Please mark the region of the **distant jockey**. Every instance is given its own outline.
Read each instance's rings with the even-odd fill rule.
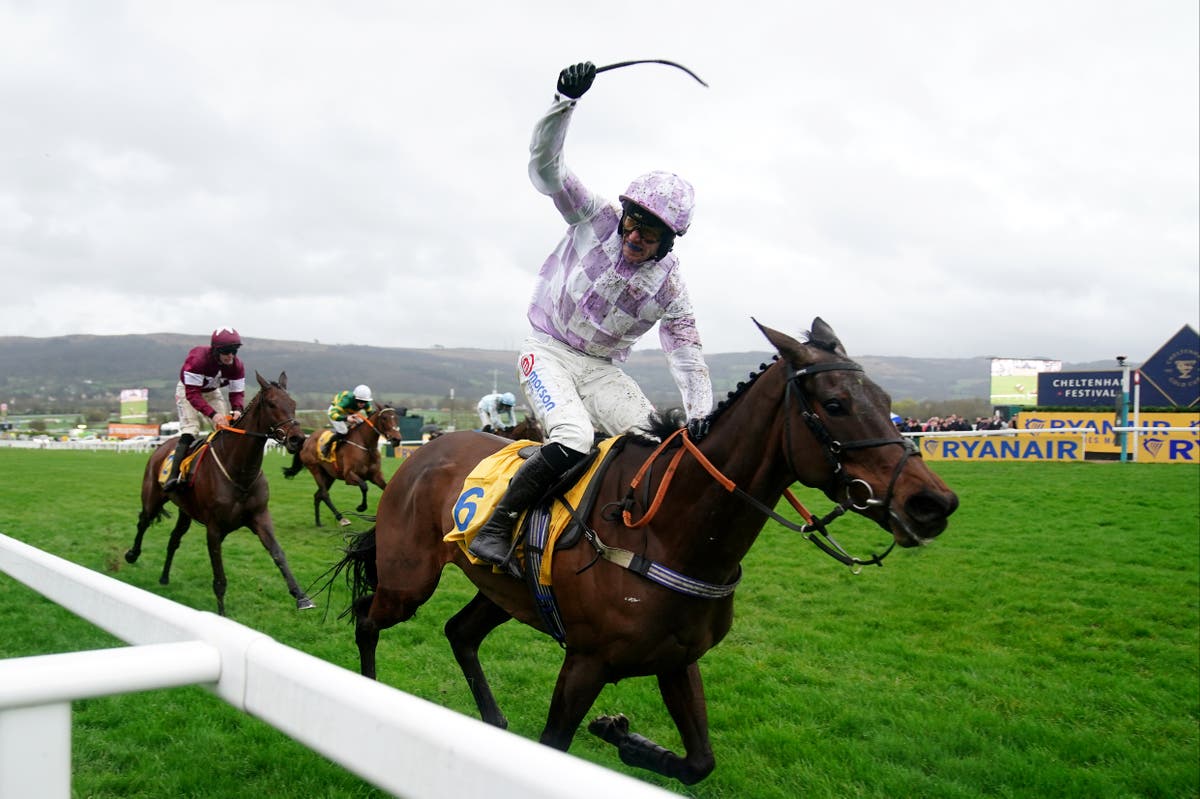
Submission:
[[[231,327],[224,327],[213,331],[209,346],[199,346],[190,350],[181,367],[175,396],[180,425],[180,435],[164,490],[169,492],[178,488],[180,480],[180,464],[199,432],[201,418],[209,419],[215,430],[240,418],[244,406],[245,374],[244,364],[236,355],[242,344],[239,332]],[[220,390],[224,387],[228,387],[228,400]]]
[[[492,432],[514,427],[516,423],[514,408],[515,404],[515,396],[510,392],[492,393],[481,398],[477,406],[481,427],[484,432]],[[507,423],[501,417],[506,414],[508,418]]]
[[[373,399],[371,390],[366,384],[360,384],[351,391],[346,389],[335,395],[328,409],[328,413],[334,432],[323,444],[321,453],[324,457],[328,457],[333,447],[345,439],[351,429],[364,421],[373,411]]]

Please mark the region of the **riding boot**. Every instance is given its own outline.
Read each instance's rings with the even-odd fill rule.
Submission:
[[[164,486],[164,491],[169,492],[173,491],[179,487],[180,479],[180,469],[187,452],[194,440],[194,436],[190,434],[181,434],[173,456],[170,475]]]
[[[345,440],[347,434],[334,432],[325,442],[321,449],[322,456],[328,458],[331,452],[337,444]]]
[[[557,443],[551,443],[540,448],[522,464],[512,478],[505,494],[499,502],[490,518],[478,532],[468,548],[469,553],[479,559],[497,565],[503,565],[508,559],[512,545],[513,530],[520,513],[532,506],[575,463],[586,455],[568,449]]]

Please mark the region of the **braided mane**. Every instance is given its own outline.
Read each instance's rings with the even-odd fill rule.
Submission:
[[[681,426],[681,420],[684,415],[681,409],[674,408],[661,412],[657,411],[651,414],[644,428],[645,435],[633,433],[634,438],[645,443],[656,443],[668,436]],[[745,381],[740,381],[736,385],[708,416],[709,424],[714,424],[724,412],[738,400],[772,364],[762,363],[756,372],[749,373]],[[772,359],[772,363],[780,359],[776,354]]]

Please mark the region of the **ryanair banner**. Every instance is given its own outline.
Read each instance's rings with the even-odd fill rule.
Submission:
[[[1050,434],[956,436],[952,437],[924,437],[920,443],[920,451],[925,460],[934,461],[1084,461],[1085,448],[1080,435],[1072,433]]]
[[[1140,462],[1200,463],[1200,412],[1180,413],[1141,413],[1137,425],[1153,429],[1136,435],[1136,453],[1134,448],[1135,434],[1127,434],[1126,453]],[[1017,428],[1033,430],[1078,430],[1088,452],[1119,454],[1122,448],[1121,437],[1113,430],[1118,424],[1114,413],[1064,412],[1022,412],[1012,421]],[[1185,431],[1169,431],[1168,428],[1189,428]]]

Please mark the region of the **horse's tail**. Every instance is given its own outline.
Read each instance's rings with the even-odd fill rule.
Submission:
[[[350,538],[345,549],[346,554],[342,562],[350,567],[348,579],[353,599],[358,599],[374,591],[378,583],[378,576],[376,562],[376,548],[375,527],[373,526],[365,532],[356,534]]]
[[[283,472],[285,478],[290,479],[294,478],[303,468],[300,453],[296,452],[293,456],[293,461],[290,466],[284,467]]]
[[[314,596],[324,593],[342,573],[346,572],[346,582],[351,594],[351,604],[339,615],[339,619],[351,613],[356,602],[374,591],[378,581],[375,557],[376,551],[375,528],[373,527],[364,532],[348,535],[346,545],[343,549],[344,557],[324,573],[316,582],[321,583]]]

